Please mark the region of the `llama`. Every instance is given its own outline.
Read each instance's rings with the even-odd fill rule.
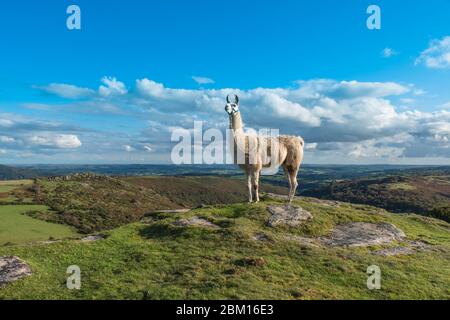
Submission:
[[[253,192],[255,201],[259,203],[259,180],[262,169],[270,167],[278,169],[281,165],[289,184],[288,204],[290,204],[295,196],[298,185],[297,176],[303,157],[304,140],[300,137],[294,136],[282,136],[270,137],[253,135],[244,133],[244,128],[239,108],[239,97],[234,95],[235,101],[230,103],[230,97],[227,95],[225,110],[229,116],[233,146],[231,146],[233,160],[244,172],[247,178],[248,191],[249,195],[249,203],[253,202]]]

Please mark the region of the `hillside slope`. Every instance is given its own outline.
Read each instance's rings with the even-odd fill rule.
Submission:
[[[34,274],[0,289],[0,299],[241,299],[450,299],[450,224],[434,219],[414,215],[394,214],[372,207],[305,198],[293,204],[309,211],[314,219],[296,227],[269,227],[267,223],[270,216],[266,206],[278,204],[276,200],[266,198],[264,202],[257,204],[239,204],[208,206],[183,214],[152,214],[140,222],[131,224],[106,232],[107,239],[91,242],[68,240],[61,242],[22,247],[0,247],[0,256],[17,256],[30,265]],[[367,224],[396,227],[404,232],[405,237],[392,242],[359,247],[333,246],[324,241],[339,226],[363,222]],[[76,264],[82,271],[81,290],[66,289],[66,267]],[[380,266],[382,274],[381,290],[368,290],[366,269],[372,265]]]
[[[67,176],[37,179],[34,186],[35,194],[35,199],[38,203],[46,205],[53,210],[44,214],[41,212],[29,213],[34,217],[49,221],[68,224],[75,227],[81,232],[87,233],[114,228],[141,219],[145,214],[158,210],[164,210],[182,208],[190,208],[205,204],[232,203],[241,202],[247,200],[247,188],[244,182],[240,180],[217,177],[112,177],[90,174],[76,174]],[[281,187],[273,187],[265,184],[261,189],[273,192],[287,193],[286,189]]]
[[[184,207],[195,207],[204,204],[226,204],[242,202],[248,200],[248,191],[246,183],[242,180],[222,177],[212,176],[153,176],[149,177],[127,177],[122,179],[128,183],[142,187],[148,188],[159,194]],[[261,191],[264,192],[287,194],[288,190],[284,187],[271,185],[270,183],[261,183]]]
[[[419,214],[437,217],[450,222],[450,175],[444,175],[402,176],[396,176],[333,182],[329,186],[306,192],[305,195],[314,196],[326,199],[338,200],[348,202],[373,205],[382,208],[395,212],[411,212]]]

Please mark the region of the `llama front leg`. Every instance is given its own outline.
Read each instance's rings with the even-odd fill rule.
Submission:
[[[258,172],[255,172],[252,178],[253,187],[255,195],[255,202],[259,202],[259,182],[260,172],[256,171]]]
[[[248,202],[251,203],[253,202],[252,191],[252,178],[251,174],[247,174],[247,179],[248,191],[249,197]]]

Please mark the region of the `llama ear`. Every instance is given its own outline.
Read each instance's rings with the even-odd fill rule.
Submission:
[[[239,104],[239,98],[236,94],[235,96],[235,103],[238,104]]]
[[[227,95],[226,97],[226,101],[229,105],[230,102],[229,95]]]

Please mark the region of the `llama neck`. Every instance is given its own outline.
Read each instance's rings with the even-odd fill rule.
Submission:
[[[243,125],[241,117],[240,112],[237,112],[230,116],[230,129],[232,129],[234,131],[243,129]]]
[[[243,125],[241,117],[240,112],[237,112],[230,116],[230,127],[232,135],[232,145],[230,150],[233,150],[232,157],[233,155],[233,160],[235,164],[239,164],[243,163],[242,155],[245,155],[246,145],[246,136],[243,129]]]

